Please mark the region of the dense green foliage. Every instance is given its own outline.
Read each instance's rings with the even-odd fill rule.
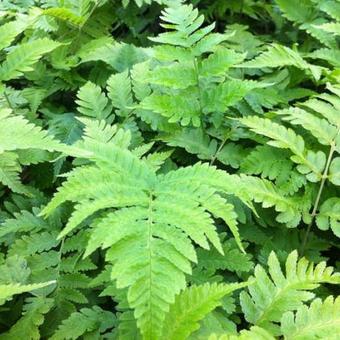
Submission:
[[[197,0],[191,1],[169,0],[3,0],[0,7],[0,339],[143,339],[148,340],[309,339],[340,339],[339,261],[340,209],[340,54],[338,47],[340,31],[340,2],[336,0]]]

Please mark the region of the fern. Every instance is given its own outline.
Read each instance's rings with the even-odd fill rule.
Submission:
[[[240,67],[249,68],[279,67],[286,66],[293,66],[300,69],[305,70],[311,73],[315,80],[319,80],[321,76],[322,69],[320,66],[312,65],[308,63],[303,59],[299,53],[287,47],[276,44],[272,44],[265,53],[264,52],[254,59],[239,65]]]
[[[281,329],[285,339],[291,339],[332,338],[336,338],[340,331],[339,326],[339,318],[340,302],[339,298],[334,299],[331,295],[322,302],[321,299],[315,299],[308,308],[305,304],[299,308],[296,313],[288,312],[284,314],[281,320]]]
[[[208,239],[220,252],[223,252],[210,214],[224,219],[238,239],[237,227],[227,214],[223,212],[223,202],[216,192],[225,190],[224,175],[213,168],[201,164],[176,172],[171,172],[165,175],[158,175],[150,168],[127,150],[118,147],[113,143],[98,143],[86,137],[83,144],[97,149],[95,164],[74,170],[59,192],[42,212],[46,215],[66,200],[77,202],[74,213],[60,237],[71,231],[88,216],[103,208],[116,207],[116,211],[105,214],[94,226],[85,255],[90,255],[97,247],[110,248],[107,254],[107,260],[114,263],[112,278],[116,278],[119,288],[129,287],[128,298],[130,306],[134,308],[139,326],[145,337],[154,337],[161,332],[160,326],[168,307],[173,301],[174,295],[184,288],[185,280],[184,273],[191,273],[190,262],[197,260],[190,238],[201,247],[209,249]],[[96,178],[95,186],[82,186],[83,178]],[[164,291],[164,282],[171,280],[171,276],[178,278]],[[117,223],[126,225],[122,234],[116,227]],[[112,237],[107,238],[107,225],[112,229]],[[219,205],[214,206],[208,202],[212,197]],[[140,274],[136,277],[132,272],[138,268]],[[131,249],[145,249],[137,254]],[[130,270],[123,269],[128,267],[128,263],[134,263]],[[165,194],[167,198],[167,204],[162,203]],[[142,286],[142,294],[136,294]],[[197,187],[192,184],[196,182],[201,184]],[[190,181],[183,177],[183,170],[185,175]],[[124,176],[129,170],[129,177]],[[139,235],[136,239],[132,235]],[[109,182],[104,178],[110,178]]]
[[[105,119],[111,113],[111,108],[105,95],[98,86],[88,81],[85,85],[80,88],[77,94],[78,100],[75,102],[79,105],[77,110],[83,115],[92,117],[100,119]]]
[[[20,294],[27,292],[33,291],[37,289],[45,287],[54,283],[55,283],[55,281],[51,281],[49,282],[41,283],[25,285],[14,284],[6,285],[0,285],[0,304],[2,304],[7,300],[11,299],[13,295]]]
[[[229,285],[207,284],[200,286],[193,286],[185,290],[177,296],[173,306],[172,304],[164,322],[164,327],[162,335],[162,338],[167,339],[187,339],[189,335],[199,328],[199,324],[198,321],[202,320],[204,316],[221,304],[221,298],[235,290],[243,287],[247,284],[231,284]]]
[[[340,7],[337,0],[197,1],[165,0],[62,0],[2,0],[0,4],[0,298],[0,339],[188,339],[309,339],[338,337],[338,275],[329,264],[336,266],[339,236],[340,134],[339,35]]]
[[[34,298],[28,298],[24,307],[23,315],[16,324],[14,324],[8,332],[0,336],[0,338],[7,339],[16,339],[21,338],[30,339],[40,339],[39,325],[40,327],[44,321],[44,315],[49,311],[53,304],[53,300],[48,298],[40,297]]]
[[[257,326],[253,326],[250,330],[242,330],[239,335],[221,335],[211,334],[208,339],[211,340],[245,340],[249,339],[260,340],[273,340],[275,339],[272,335],[262,328]]]
[[[267,144],[280,148],[289,149],[294,154],[291,158],[291,160],[300,165],[296,168],[303,174],[306,174],[307,179],[314,183],[321,180],[323,170],[326,164],[326,156],[322,151],[314,152],[305,148],[305,143],[302,137],[298,135],[291,129],[279,124],[273,122],[267,119],[256,117],[246,117],[240,119],[240,122],[252,129],[252,131],[265,136],[271,139]]]
[[[335,198],[330,198],[328,199],[321,205],[320,210],[317,216],[316,221],[317,224],[320,229],[325,230],[331,228],[335,235],[339,237],[340,233],[339,226],[340,228],[340,221],[339,206],[340,202],[339,199],[334,197]]]
[[[75,26],[82,26],[85,22],[85,18],[81,16],[79,16],[73,13],[69,9],[60,7],[58,8],[49,8],[44,10],[43,13],[44,15],[53,17],[67,22],[70,23]]]
[[[337,10],[333,11],[325,6],[324,5],[325,1],[320,2],[319,6],[313,4],[313,0],[305,0],[301,2],[297,5],[294,1],[290,0],[286,1],[282,0],[276,0],[276,2],[286,18],[291,21],[296,22],[299,26],[300,29],[305,30],[312,36],[319,40],[324,44],[329,47],[335,47],[336,45],[335,41],[331,35],[326,34],[316,27],[321,22],[327,21],[318,12],[318,7],[323,11],[327,13],[335,13]]]
[[[21,170],[21,166],[18,162],[18,158],[15,153],[5,152],[0,157],[0,182],[5,185],[9,187],[13,192],[22,193],[27,193],[27,191],[20,181],[19,174]]]
[[[299,308],[303,302],[307,301],[313,298],[314,294],[308,291],[318,287],[320,283],[339,283],[339,274],[333,274],[333,267],[326,267],[326,263],[319,263],[316,267],[303,258],[297,261],[297,251],[290,254],[287,258],[285,266],[285,276],[283,273],[276,255],[272,252],[268,258],[269,276],[261,266],[255,267],[255,284],[248,288],[249,293],[241,292],[241,305],[247,320],[253,324],[264,328],[272,332],[276,333],[275,327],[273,323],[279,321],[284,313],[288,311],[293,311]]]
[[[60,43],[44,38],[42,39],[38,39],[34,41],[25,43],[22,44],[9,53],[6,59],[0,66],[0,80],[4,81],[20,77],[24,73],[33,70],[32,65],[38,61],[43,55],[51,51],[60,46]]]
[[[50,151],[56,151],[72,153],[79,156],[81,151],[74,148],[64,145],[49,135],[47,131],[40,128],[29,122],[21,116],[12,116],[10,110],[4,109],[0,111],[0,123],[1,121],[0,130],[0,152],[9,151],[13,151],[19,149],[38,149]],[[16,130],[16,134],[14,137],[11,131]]]
[[[230,68],[244,59],[245,55],[217,46],[229,36],[210,32],[214,29],[214,24],[201,28],[204,19],[192,5],[171,6],[163,12],[161,17],[164,22],[164,27],[171,30],[149,39],[165,45],[158,47],[156,56],[162,61],[172,61],[171,65],[160,65],[146,72],[144,83],[151,84],[151,88],[157,86],[152,93],[142,97],[139,106],[142,110],[152,111],[166,117],[170,123],[179,123],[184,126],[191,125],[198,127],[204,123],[204,116],[216,112],[223,112],[243,98],[250,91],[259,86],[256,82],[237,79],[226,80],[218,77],[224,77]],[[206,58],[201,57],[208,52],[213,52]]]
[[[98,335],[114,325],[114,316],[112,313],[102,310],[99,306],[94,306],[92,309],[84,308],[77,312],[71,314],[69,318],[65,320],[51,338],[51,339],[55,340],[60,339],[76,339],[81,336],[85,336],[88,334],[92,334],[93,337],[97,333]]]

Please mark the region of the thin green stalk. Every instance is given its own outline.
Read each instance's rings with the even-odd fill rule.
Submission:
[[[336,136],[332,142],[330,150],[328,156],[326,164],[322,177],[321,182],[316,198],[313,209],[311,215],[311,219],[310,223],[309,223],[304,237],[300,251],[301,256],[303,256],[305,251],[306,245],[308,241],[309,236],[315,217],[317,214],[319,204],[326,180],[328,176],[328,173],[332,158],[336,148],[335,143],[336,138],[339,132],[339,129],[338,132]]]
[[[202,128],[203,129],[204,129],[203,120],[203,108],[201,98],[201,90],[200,85],[199,74],[197,62],[196,58],[194,58],[194,62],[193,60],[194,66],[196,77],[197,86],[198,92],[198,96],[200,111],[200,117]]]
[[[14,109],[6,92],[7,91],[2,92],[4,93],[4,96],[8,105],[11,110],[15,110]]]
[[[210,166],[214,164],[215,160],[216,160],[219,153],[222,149],[229,138],[229,136],[228,136],[226,137],[225,137],[223,141],[221,143],[219,147],[211,159],[210,164]]]

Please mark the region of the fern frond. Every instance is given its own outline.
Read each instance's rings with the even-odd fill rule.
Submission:
[[[197,78],[193,63],[176,63],[176,62],[168,66],[161,66],[154,69],[145,80],[151,84],[162,85],[160,86],[170,87],[174,89],[184,89],[194,85],[197,83]]]
[[[293,22],[299,24],[299,28],[306,31],[312,36],[317,39],[322,43],[329,47],[336,48],[336,41],[331,35],[317,27],[322,22],[326,21],[318,11],[318,8],[326,12],[331,12],[323,5],[323,1],[319,2],[316,4],[313,3],[314,0],[304,0],[298,3],[293,0],[276,0],[276,2],[283,13],[284,17]]]
[[[320,299],[313,300],[310,307],[303,305],[297,310],[295,314],[292,312],[288,312],[284,314],[281,320],[281,329],[285,340],[291,340],[314,339],[318,338],[323,339],[336,339],[340,334],[340,297],[334,299],[331,295],[323,301]]]
[[[316,13],[315,9],[312,8],[312,4],[310,0],[304,0],[298,3],[297,3],[293,0],[277,0],[274,2],[276,2],[286,18],[290,20],[298,23],[301,24],[312,21],[315,17]]]
[[[12,115],[10,110],[2,109],[4,110],[0,110],[0,153],[7,151],[14,151],[20,149],[26,150],[29,149],[38,149],[50,151],[58,151],[79,156],[82,154],[81,150],[64,145],[49,135],[47,131],[31,123],[21,116],[16,116]],[[15,134],[12,132],[15,131]]]
[[[37,340],[42,339],[38,328],[44,323],[44,315],[49,312],[53,305],[53,299],[42,297],[37,297],[33,298],[27,298],[24,308],[23,316],[11,327],[9,331],[1,335],[0,334],[0,339],[16,340],[17,339]]]
[[[247,286],[247,283],[221,284],[210,284],[208,283],[203,285],[190,287],[181,292],[176,298],[174,303],[170,307],[169,311],[164,321],[164,325],[162,338],[169,340],[182,340],[187,339],[189,335],[199,328],[199,321],[201,320],[209,313],[222,303],[222,298],[233,291],[241,288]]]
[[[301,219],[302,210],[301,203],[297,200],[293,198],[284,196],[273,184],[273,183],[267,180],[254,177],[246,177],[241,176],[242,180],[242,184],[247,190],[249,195],[253,198],[255,202],[262,203],[263,208],[275,207],[275,210],[279,213],[275,220],[281,223],[286,223],[288,227],[296,227],[299,223]]]
[[[206,77],[217,76],[221,76],[225,74],[231,66],[241,63],[245,58],[245,54],[238,53],[232,50],[220,47],[206,59],[203,60],[200,66],[199,71],[199,75]]]
[[[158,175],[153,168],[126,149],[122,149],[113,143],[102,143],[85,137],[83,146],[96,150],[94,158],[95,165],[89,165],[74,169],[55,196],[43,211],[44,215],[48,214],[65,201],[72,201],[76,203],[74,214],[69,221],[61,236],[72,230],[88,216],[104,208],[116,209],[106,213],[92,224],[92,230],[85,257],[98,248],[108,249],[106,259],[113,264],[112,278],[117,280],[117,288],[128,288],[128,299],[130,306],[134,308],[138,326],[145,337],[156,337],[160,334],[162,321],[176,294],[185,287],[185,273],[191,273],[191,262],[196,262],[196,254],[192,241],[204,248],[209,249],[209,241],[218,251],[223,252],[214,224],[212,216],[224,219],[240,244],[233,207],[218,195],[222,192],[229,192],[235,184],[231,186],[227,174],[206,165],[197,164],[194,168],[190,168]],[[187,173],[185,178],[183,171]],[[191,176],[191,180],[186,179]]]
[[[215,153],[217,149],[217,143],[215,140],[211,140],[207,135],[203,133],[202,129],[184,128],[182,129],[176,130],[168,134],[164,134],[160,136],[161,140],[166,142],[170,146],[176,147],[177,146],[185,148],[186,151],[190,153],[195,154],[201,159],[206,160],[211,159]]]
[[[9,255],[18,255],[25,256],[33,254],[38,252],[42,252],[50,249],[58,245],[59,242],[56,239],[56,233],[50,232],[43,232],[41,233],[36,233],[28,236],[28,235],[18,239],[12,244],[8,252]]]
[[[327,283],[338,284],[340,281],[340,273],[333,273],[333,267],[327,267],[324,261],[315,266],[304,258],[298,260],[298,254],[294,250],[287,258],[285,266],[285,275],[281,269],[280,264],[274,252],[272,252],[268,258],[269,274],[258,264],[255,269],[255,284],[248,287],[249,293],[245,292],[241,292],[241,305],[246,318],[250,323],[264,328],[275,333],[275,327],[271,322],[278,322],[286,311],[293,311],[299,308],[303,302],[308,301],[314,297],[314,294],[308,291],[315,289],[322,283]]]
[[[233,79],[235,80],[230,80],[212,87],[203,92],[202,99],[202,108],[204,113],[221,112],[225,112],[227,108],[234,105],[244,97],[252,90],[260,86],[257,82],[249,80],[241,80]]]
[[[283,181],[287,179],[291,170],[292,166],[292,162],[286,157],[282,150],[278,150],[269,146],[264,145],[260,145],[255,148],[243,161],[241,164],[241,171],[246,174],[254,174],[259,175],[260,173],[262,178],[267,178],[270,180],[276,180]]]
[[[321,119],[310,113],[302,109],[298,108],[290,108],[277,111],[276,110],[276,114],[285,116],[282,118],[288,121],[294,125],[300,125],[305,129],[311,132],[314,137],[317,138],[320,143],[326,145],[331,145],[338,133],[336,126],[331,125],[326,119]]]
[[[187,92],[178,94],[171,95],[159,94],[154,93],[147,97],[140,103],[140,107],[145,110],[150,110],[160,114],[167,118],[170,123],[179,122],[184,126],[190,125],[191,121],[194,127],[199,127],[201,124],[200,118],[201,114],[199,102],[195,91],[191,91],[187,90]]]
[[[324,202],[322,204],[316,217],[316,222],[318,227],[322,230],[328,230],[330,227],[336,236],[340,237],[340,198],[333,197],[328,199]]]
[[[75,340],[90,333],[97,333],[99,337],[100,333],[103,333],[107,329],[112,327],[115,322],[115,316],[110,312],[103,310],[99,306],[94,306],[91,308],[84,308],[77,312],[72,313],[66,320],[64,320],[50,339],[53,340],[60,340],[73,339]]]
[[[321,151],[315,152],[305,149],[305,143],[302,137],[298,135],[291,129],[267,119],[255,116],[251,116],[238,119],[241,123],[249,127],[252,131],[265,136],[271,139],[273,139],[266,143],[275,147],[292,150],[290,151],[294,154],[290,159],[295,163],[299,164],[297,168],[299,172],[306,175],[307,179],[313,182],[321,180],[323,170],[326,163],[326,155]]]
[[[4,221],[1,225],[0,230],[0,239],[7,235],[12,233],[23,232],[32,232],[39,231],[50,228],[47,222],[43,219],[38,217],[34,214],[23,209],[20,213],[14,213],[14,218],[9,218]]]
[[[133,102],[131,90],[131,80],[128,71],[125,72],[114,74],[108,79],[107,84],[108,95],[111,100],[114,107],[120,110],[120,115],[124,115],[128,114],[131,109]]]
[[[20,77],[24,73],[33,70],[32,66],[45,54],[55,49],[62,45],[55,41],[51,40],[47,38],[42,38],[29,42],[23,43],[18,46],[7,55],[6,59],[0,66],[0,80],[4,81]]]
[[[336,49],[325,48],[321,48],[308,54],[308,58],[325,60],[335,67],[340,67],[340,61],[339,63],[340,57],[340,51]]]
[[[0,151],[12,151],[18,149],[36,148],[39,149],[49,150],[51,151],[61,146],[61,144],[48,135],[46,131],[44,131],[30,123],[20,116],[14,116],[10,115],[10,111],[2,110],[0,113]],[[16,131],[16,136],[13,136],[13,131]]]
[[[318,96],[322,100],[316,99],[311,99],[301,104],[301,106],[308,108],[316,112],[321,115],[328,120],[330,124],[335,125],[339,130],[340,126],[340,120],[337,109],[338,111],[340,104],[340,100],[338,96],[330,95],[325,93]]]
[[[7,23],[0,26],[0,51],[9,46],[16,37],[25,30],[29,23],[25,20],[19,19],[17,20],[11,21]]]
[[[325,23],[321,25],[316,26],[317,28],[327,32],[332,33],[336,35],[340,35],[340,23],[336,22],[332,22],[334,23]]]
[[[285,66],[294,66],[299,69],[306,70],[312,74],[315,80],[319,80],[321,76],[322,67],[310,64],[303,59],[299,53],[285,46],[277,44],[273,44],[269,46],[267,51],[262,53],[254,59],[238,65],[239,66],[245,68],[264,68],[268,67],[273,68]]]
[[[108,104],[108,100],[103,92],[102,92],[100,87],[96,85],[91,82],[87,82],[86,84],[81,87],[77,93],[78,100],[74,101],[78,104],[78,110],[81,114],[99,119],[100,120],[107,118],[111,111],[111,108]]]
[[[340,186],[340,157],[335,157],[332,161],[329,168],[329,172],[328,179],[335,185]],[[340,133],[339,136],[338,140],[340,143]],[[339,143],[338,146],[340,147]]]
[[[19,174],[21,170],[21,167],[18,161],[18,156],[14,153],[9,152],[5,152],[0,155],[0,182],[5,185],[9,187],[13,192],[22,193],[26,193],[27,195],[27,190],[20,180]]]
[[[12,296],[17,294],[21,294],[26,292],[30,292],[50,285],[55,283],[55,281],[48,281],[50,282],[39,283],[26,285],[14,284],[4,285],[0,285],[0,304],[6,303],[5,302],[5,301],[11,299]]]
[[[275,340],[275,337],[274,337],[268,332],[264,329],[255,325],[248,330],[243,330],[237,335],[231,335],[227,334],[225,335],[221,335],[211,334],[208,339],[209,340],[262,340]]]
[[[241,252],[234,239],[228,239],[223,241],[222,246],[224,252],[224,256],[214,249],[208,251],[203,249],[198,249],[197,252],[198,259],[197,268],[204,268],[211,271],[224,270],[235,272],[249,272],[253,268],[253,264],[250,259],[250,255]]]
[[[166,44],[186,47],[190,47],[196,43],[213,30],[216,24],[212,24],[204,28],[200,28],[204,21],[204,17],[198,13],[198,9],[193,9],[193,5],[183,5],[181,6],[177,6],[166,8],[162,13],[161,19],[165,22],[162,26],[168,29],[172,29],[174,31],[159,34],[157,37],[150,38],[152,41]]]
[[[76,15],[72,11],[67,8],[59,7],[54,7],[56,8],[51,8],[45,9],[42,13],[42,15],[50,16],[57,19],[64,21],[73,25],[74,26],[78,27],[82,26],[85,22],[86,21],[85,17]]]

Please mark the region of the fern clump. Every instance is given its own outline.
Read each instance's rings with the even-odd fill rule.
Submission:
[[[337,0],[270,0],[266,1],[182,0],[145,0],[5,1],[0,4],[0,339],[99,339],[140,340],[339,339],[338,254],[340,231],[340,95],[339,60],[340,8]]]
[[[213,217],[223,219],[241,245],[232,206],[220,194],[233,193],[232,177],[209,166],[200,164],[163,174],[157,174],[152,158],[157,158],[156,153],[142,159],[127,149],[129,142],[129,135],[120,130],[116,131],[103,125],[88,121],[86,129],[86,136],[79,146],[93,153],[93,165],[83,166],[74,170],[52,200],[42,212],[47,215],[64,201],[71,201],[76,203],[74,211],[65,228],[58,237],[62,237],[73,230],[88,217],[102,209],[115,208],[113,212],[109,211],[93,222],[91,235],[85,253],[85,257],[98,248],[108,249],[106,259],[113,264],[111,278],[117,280],[117,288],[129,287],[127,299],[134,310],[140,328],[145,337],[159,337],[162,322],[170,304],[174,301],[174,296],[185,288],[185,274],[191,274],[191,262],[196,262],[197,258],[193,242],[205,249],[210,249],[209,242],[223,255],[223,250],[214,223]],[[83,185],[85,179],[96,178],[93,182],[94,186]],[[101,140],[96,140],[98,131]],[[130,177],[124,177],[127,171]]]

